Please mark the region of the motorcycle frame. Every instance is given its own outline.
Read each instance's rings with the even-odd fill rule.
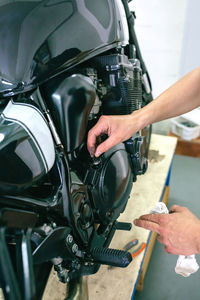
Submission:
[[[3,291],[5,300],[16,300],[41,299],[51,268],[51,263],[47,262],[43,263],[46,267],[42,275],[42,284],[38,286],[35,279],[33,261],[35,255],[37,260],[37,253],[42,250],[45,253],[44,249],[49,249],[49,257],[57,253],[66,251],[67,255],[73,255],[65,242],[63,251],[63,242],[71,232],[66,227],[55,227],[53,232],[54,236],[50,239],[46,241],[46,245],[37,250],[38,252],[33,254],[31,247],[31,235],[32,229],[40,216],[45,216],[58,210],[61,211],[64,207],[63,220],[67,213],[67,208],[63,201],[59,196],[60,186],[52,197],[46,202],[15,196],[0,196],[0,206],[3,207],[0,211],[0,285]],[[122,0],[125,10],[128,22],[129,32],[129,45],[125,47],[125,53],[131,58],[135,57],[140,60],[143,76],[147,78],[146,94],[149,94],[149,89],[151,92],[151,85],[148,73],[141,54],[134,28],[134,16],[129,10],[128,4],[127,0]],[[66,184],[61,186],[66,190],[63,193],[69,194],[69,186],[67,170],[68,170],[68,164],[67,157],[61,144],[52,121],[50,120],[44,103],[43,104],[43,109],[46,115],[51,128],[60,158],[60,164],[62,175]],[[103,233],[108,232],[107,236],[101,240],[96,239],[94,242],[107,248],[116,230],[130,230],[130,224],[122,223],[115,221],[110,228],[102,228]],[[7,239],[11,236],[11,245],[13,233],[17,237],[16,248],[16,255],[15,257],[17,264],[14,268],[11,253],[8,247]],[[99,268],[100,264],[92,264],[89,273],[95,273]],[[88,273],[88,268],[83,268],[77,272],[82,275]],[[150,92],[149,101],[153,100]],[[57,243],[57,247],[53,246]]]

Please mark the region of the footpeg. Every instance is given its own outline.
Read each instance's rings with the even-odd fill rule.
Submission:
[[[117,222],[116,220],[115,226],[116,230],[121,230],[130,231],[132,227],[132,224],[131,223],[123,222]]]
[[[118,267],[122,267],[123,268],[128,266],[132,260],[132,257],[130,253],[125,251],[115,249],[105,248],[99,248],[95,247],[91,252],[92,257],[94,262],[107,265]]]

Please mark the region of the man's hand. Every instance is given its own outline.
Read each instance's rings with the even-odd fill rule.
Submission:
[[[129,115],[109,116],[105,115],[101,117],[95,126],[89,131],[88,135],[87,146],[91,156],[99,156],[103,153],[119,143],[124,141],[128,139],[140,129],[136,118],[133,117],[138,113],[136,112]],[[103,142],[101,144],[97,145],[98,138],[103,134],[107,134],[108,138]]]
[[[159,235],[157,240],[165,246],[165,251],[171,254],[183,255],[187,256],[188,255],[200,253],[200,220],[186,208],[177,205],[173,205],[170,210],[171,214],[149,214],[141,216],[139,219],[134,220],[134,225],[157,232]]]
[[[102,116],[94,127],[90,131],[88,137],[88,150],[92,156],[100,156],[101,154],[117,144],[128,139],[137,132],[150,124],[183,114],[199,106],[200,104],[200,66],[186,75],[180,80],[165,91],[153,101],[139,110],[135,111],[129,115],[119,116]],[[108,139],[98,146],[97,145],[98,138],[103,134],[108,134]]]

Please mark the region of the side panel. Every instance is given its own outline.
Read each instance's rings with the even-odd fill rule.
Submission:
[[[52,137],[49,129],[45,121],[39,111],[34,107],[30,105],[27,105],[10,101],[6,107],[0,115],[0,189],[0,193],[4,193],[8,194],[17,193],[21,191],[35,182],[49,171],[52,167],[55,161],[55,151]]]
[[[68,78],[62,79],[57,79],[52,80],[43,86],[41,92],[46,101],[47,105],[51,112],[52,117],[57,129],[62,142],[67,152],[71,152],[78,148],[83,141],[85,137],[88,123],[88,117],[91,109],[94,103],[96,96],[96,91],[92,81],[89,77],[84,76],[80,74],[74,74]]]
[[[17,103],[10,101],[4,110],[2,116],[7,120],[11,120],[23,127],[29,134],[35,142],[41,157],[44,161],[44,165],[46,166],[46,173],[51,169],[54,163],[55,159],[55,153],[53,141],[50,131],[43,116],[38,109],[33,106],[27,104]],[[6,141],[6,136],[4,138]]]

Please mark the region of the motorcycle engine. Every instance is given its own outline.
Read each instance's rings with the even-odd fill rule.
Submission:
[[[96,67],[98,71],[99,77],[102,78],[102,85],[105,86],[107,91],[106,94],[101,97],[102,101],[102,111],[104,115],[124,115],[129,114],[135,110],[141,108],[142,104],[142,73],[139,60],[135,59],[130,60],[127,56],[120,54],[111,54],[113,55],[102,56],[96,57],[94,62]]]
[[[93,158],[88,160],[88,156],[81,153],[80,160],[83,167],[85,161],[85,168],[78,168],[82,179],[85,185],[88,186],[88,193],[93,202],[94,210],[94,217],[104,223],[116,220],[125,209],[132,187],[132,182],[136,180],[136,175],[144,173],[147,167],[147,160],[142,153],[143,137],[137,134],[127,141],[116,146],[108,151],[99,158]],[[95,68],[87,69],[86,75],[90,77],[96,85],[98,96],[92,109],[89,116],[89,127],[93,126],[96,119],[98,120],[100,114],[124,115],[129,114],[135,110],[139,109],[142,105],[142,73],[138,59],[130,60],[125,55],[117,54],[101,56],[94,58],[91,65]]]
[[[55,123],[63,145],[68,156],[71,175],[71,217],[79,237],[84,244],[89,242],[92,228],[94,223],[108,224],[116,220],[125,208],[132,188],[132,184],[138,174],[142,174],[146,169],[146,159],[142,152],[143,139],[138,133],[127,141],[112,148],[99,158],[91,158],[86,148],[87,133],[94,125],[102,114],[115,114],[126,115],[138,109],[142,106],[142,73],[138,59],[130,60],[124,54],[112,54],[110,55],[99,56],[94,58],[83,66],[73,70],[73,74],[67,77],[63,75],[44,85],[42,92],[50,109],[54,123]]]
[[[143,91],[143,86],[142,71],[140,65],[140,61],[137,59],[128,59],[127,55],[119,54],[113,54],[94,58],[93,64],[97,70],[98,78],[101,79],[98,86],[99,96],[102,102],[102,114],[107,115],[126,115],[131,113],[134,111],[139,109],[144,106]],[[136,181],[137,174],[138,175],[144,174],[147,168],[147,164],[146,137],[141,136],[141,133],[136,133],[133,137],[126,141],[124,143],[126,150],[129,154],[131,160],[131,164],[133,175],[133,181]]]

